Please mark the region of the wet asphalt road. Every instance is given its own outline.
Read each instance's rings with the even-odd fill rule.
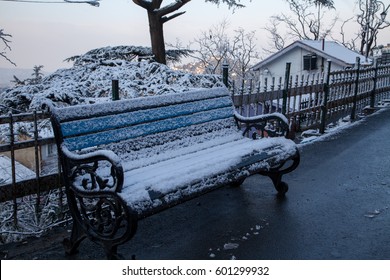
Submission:
[[[269,178],[258,176],[249,177],[240,188],[226,187],[153,216],[139,222],[138,232],[130,242],[119,247],[119,253],[128,260],[134,255],[138,259],[202,259],[239,259],[243,260],[260,259],[304,260],[373,259],[390,259],[390,108],[365,118],[362,122],[324,140],[301,147],[301,165],[292,173],[284,176],[284,180],[289,184],[289,190],[284,199],[278,198]],[[77,255],[70,257],[64,254],[61,243],[62,238],[70,233],[63,229],[57,229],[54,233],[22,244],[1,246],[0,251],[11,259],[105,259],[102,249],[88,240],[83,242]]]

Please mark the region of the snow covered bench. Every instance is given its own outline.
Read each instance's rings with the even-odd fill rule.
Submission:
[[[228,184],[241,184],[245,178],[253,174],[262,174],[270,177],[279,194],[284,194],[289,188],[281,179],[283,174],[293,171],[299,164],[299,152],[294,142],[286,138],[288,131],[288,122],[282,114],[265,115],[252,118],[243,118],[235,112],[229,92],[226,88],[214,88],[168,95],[109,102],[107,103],[52,109],[52,122],[61,159],[69,206],[74,220],[71,238],[64,242],[67,253],[73,254],[82,240],[87,236],[104,247],[108,258],[117,258],[117,246],[127,241],[135,234],[138,220],[209,191]]]

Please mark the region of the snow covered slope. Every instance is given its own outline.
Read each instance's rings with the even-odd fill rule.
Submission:
[[[203,88],[218,87],[223,85],[221,76],[211,75],[195,75],[185,72],[172,70],[168,66],[148,61],[133,62],[116,57],[112,59],[109,57],[98,57],[87,62],[77,63],[71,68],[58,70],[43,79],[41,83],[33,85],[29,85],[12,88],[0,93],[0,114],[5,114],[9,112],[10,108],[19,110],[23,112],[35,109],[40,109],[44,106],[49,104],[57,107],[98,102],[101,102],[111,98],[112,79],[119,80],[120,98],[125,99],[143,96],[168,94],[180,91],[185,91],[196,88]]]

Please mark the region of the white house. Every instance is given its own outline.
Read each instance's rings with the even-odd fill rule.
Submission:
[[[299,76],[320,73],[327,70],[327,61],[331,59],[331,69],[332,71],[344,69],[350,67],[354,67],[358,56],[362,65],[367,65],[372,63],[371,59],[366,59],[366,57],[335,42],[322,40],[318,41],[308,40],[301,40],[295,42],[252,67],[252,70],[259,71],[260,79],[276,77],[274,78],[285,77],[286,63],[291,63],[290,74],[293,76],[297,75]]]

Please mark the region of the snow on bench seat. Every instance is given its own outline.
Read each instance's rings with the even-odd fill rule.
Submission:
[[[181,196],[185,197],[200,193],[210,188],[229,183],[240,177],[247,176],[254,171],[260,169],[266,170],[270,168],[270,157],[275,156],[274,162],[279,162],[293,156],[296,152],[295,146],[293,142],[284,138],[270,138],[254,140],[244,137],[235,129],[229,129],[206,135],[202,135],[203,142],[195,136],[196,141],[176,141],[168,144],[168,148],[163,146],[134,152],[120,154],[121,161],[124,171],[124,185],[120,194],[130,207],[140,213],[147,213],[160,206],[179,200]],[[256,158],[254,163],[248,162],[249,157]]]

